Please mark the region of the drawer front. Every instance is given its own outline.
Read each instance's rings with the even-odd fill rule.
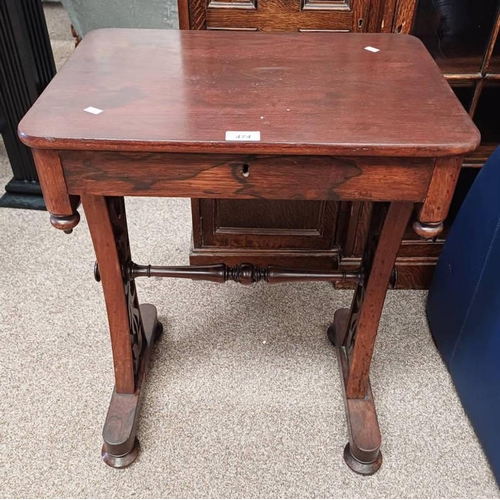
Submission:
[[[141,153],[91,152],[63,151],[61,157],[67,186],[70,194],[88,194],[118,196],[157,196],[198,198],[328,200],[423,201],[433,169],[433,159],[410,159],[355,157],[309,156],[278,156]]]

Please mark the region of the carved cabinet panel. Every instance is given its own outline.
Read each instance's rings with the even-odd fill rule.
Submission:
[[[180,24],[181,29],[243,30],[262,31],[314,31],[337,32],[364,31],[379,31],[383,20],[385,0],[179,0]]]
[[[348,0],[337,1],[333,0],[269,0],[227,1],[211,0],[208,5],[207,12],[207,29],[240,29],[270,31],[334,31],[347,32],[352,30],[353,24],[353,11]]]

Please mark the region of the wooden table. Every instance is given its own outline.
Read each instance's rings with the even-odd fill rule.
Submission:
[[[411,36],[382,34],[284,34],[162,31],[109,29],[95,31],[86,37],[19,126],[20,138],[32,148],[52,225],[69,233],[79,222],[77,206],[82,200],[97,257],[96,278],[102,281],[109,322],[116,383],[103,432],[103,461],[118,468],[130,464],[138,454],[136,434],[140,404],[152,343],[162,329],[152,305],[139,306],[135,277],[158,276],[242,282],[327,281],[352,280],[357,283],[351,308],[337,311],[327,335],[337,348],[349,431],[349,442],[343,453],[348,466],[360,474],[372,474],[381,466],[381,438],[369,380],[370,363],[386,291],[392,279],[395,259],[407,222],[415,210],[414,228],[423,238],[433,238],[441,232],[464,155],[479,145],[479,134],[421,43]],[[363,200],[374,201],[361,269],[350,274],[240,265],[161,267],[138,265],[131,260],[123,196],[147,196],[250,199]]]

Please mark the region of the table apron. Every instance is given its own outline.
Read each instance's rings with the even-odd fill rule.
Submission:
[[[328,200],[421,201],[425,198],[434,167],[434,158],[352,157],[319,156],[192,154],[72,151],[61,151],[60,155],[68,192],[77,195],[87,194],[113,196],[146,196],[206,198]]]

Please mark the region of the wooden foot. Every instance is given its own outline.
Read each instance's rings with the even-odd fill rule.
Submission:
[[[335,312],[334,322],[328,330],[328,337],[336,348],[340,370],[349,436],[349,441],[344,451],[344,459],[347,465],[355,472],[362,475],[370,475],[375,473],[380,467],[382,463],[382,455],[380,451],[381,441],[381,436],[371,389],[369,382],[365,397],[361,399],[347,398],[347,385],[349,373],[349,358],[348,349],[344,344],[350,312],[349,309],[340,309]]]
[[[358,474],[366,476],[371,475],[378,471],[382,464],[382,455],[379,450],[378,456],[373,462],[365,463],[355,458],[351,451],[351,447],[350,443],[347,443],[344,449],[344,461],[352,470]]]
[[[161,324],[157,319],[157,312],[155,306],[148,304],[143,304],[140,308],[147,346],[142,355],[137,380],[136,391],[131,394],[113,392],[103,431],[104,444],[102,450],[102,459],[107,465],[117,468],[127,467],[137,458],[139,450],[139,443],[136,437],[136,433],[143,393],[142,387],[145,382],[148,369],[151,351],[155,340],[161,335],[163,328]]]
[[[136,437],[132,450],[126,454],[122,456],[113,455],[108,452],[108,446],[104,442],[101,453],[102,459],[108,466],[115,468],[124,468],[130,465],[138,456],[140,447],[139,442]]]

